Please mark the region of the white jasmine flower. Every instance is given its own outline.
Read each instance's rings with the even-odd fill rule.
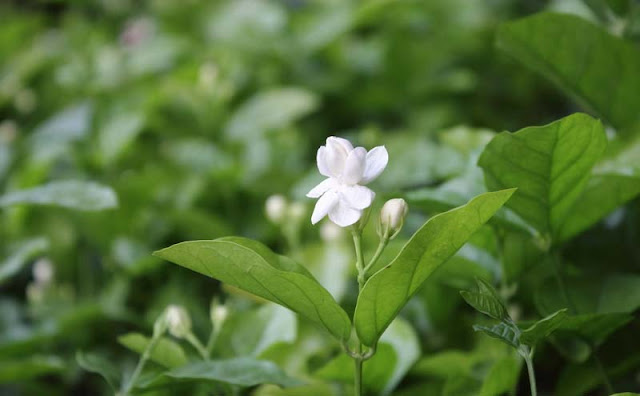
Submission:
[[[285,217],[287,211],[288,203],[285,197],[281,195],[272,195],[266,200],[265,205],[265,211],[268,219],[277,224],[281,222]]]
[[[385,168],[388,161],[388,154],[385,146],[378,146],[368,152],[362,147],[354,148],[348,140],[336,137],[328,137],[325,146],[321,146],[317,153],[317,165],[320,173],[328,178],[312,189],[306,196],[313,198],[318,198],[311,220],[314,225],[328,214],[330,220],[339,226],[346,227],[355,223],[361,218],[363,210],[370,206],[375,196],[375,192],[364,186],[378,177]]]

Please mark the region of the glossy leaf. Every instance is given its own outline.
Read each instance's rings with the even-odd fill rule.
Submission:
[[[462,291],[460,293],[467,303],[477,310],[497,320],[505,320],[509,318],[507,311],[500,297],[490,283],[477,277],[478,292]]]
[[[115,192],[109,187],[92,182],[76,181],[70,180],[68,181],[55,181],[44,185],[22,190],[12,191],[0,196],[0,207],[23,204],[59,206],[72,209],[88,211],[96,211],[118,207],[118,201]]]
[[[88,371],[101,375],[115,393],[118,390],[122,380],[121,375],[117,368],[108,360],[97,354],[78,351],[76,354],[76,360],[79,366]]]
[[[476,331],[482,332],[491,337],[498,339],[507,344],[517,349],[520,346],[519,337],[514,328],[514,325],[510,325],[505,323],[500,323],[490,327],[479,325],[474,325],[473,328]]]
[[[351,330],[351,324],[348,316],[332,297],[309,273],[306,269],[288,258],[277,255],[260,243],[246,238],[232,237],[208,241],[184,242],[153,253],[157,256],[236,287],[286,307],[326,328],[332,335],[340,340],[348,340]]]
[[[162,337],[151,352],[149,359],[167,368],[179,367],[187,363],[187,358],[181,346],[168,338]],[[129,333],[118,337],[118,341],[124,346],[140,354],[144,352],[150,340],[148,337],[138,333]]]
[[[603,29],[576,16],[563,14],[542,13],[516,21],[503,24],[497,31],[497,46],[501,49],[527,66],[537,71],[555,83],[590,109],[598,113],[618,128],[624,128],[640,120],[637,104],[640,103],[640,76],[637,72],[640,68],[640,51],[631,43],[611,35]]]
[[[478,163],[483,169],[487,186],[491,191],[511,187],[519,188],[507,205],[544,235],[548,234],[555,238],[559,236],[566,221],[573,214],[574,206],[580,199],[590,176],[591,170],[606,148],[606,137],[601,123],[587,115],[578,113],[544,126],[526,128],[514,133],[504,132],[498,135],[487,145],[480,158]]]
[[[520,342],[533,347],[536,343],[545,338],[558,328],[565,319],[567,315],[567,310],[563,309],[538,321],[530,327],[522,331],[520,335]]]
[[[275,384],[287,387],[292,386],[301,385],[302,382],[286,375],[280,368],[270,361],[260,360],[245,357],[225,360],[203,361],[176,368],[164,374],[172,378],[186,380],[218,381],[240,386],[248,387],[266,383],[271,384]]]
[[[435,216],[429,220],[417,231],[391,263],[373,275],[366,283],[358,299],[354,321],[359,338],[366,345],[373,346],[391,322],[428,277],[460,249],[469,238],[510,198],[514,189],[491,193],[482,194],[463,206]]]

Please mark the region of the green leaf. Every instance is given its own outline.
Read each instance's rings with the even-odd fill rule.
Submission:
[[[597,112],[617,128],[623,128],[631,125],[640,120],[640,113],[637,106],[640,101],[640,76],[637,72],[640,68],[640,51],[631,43],[613,36],[602,29],[578,17],[564,14],[541,13],[531,17],[503,24],[497,31],[497,44],[499,48],[552,81],[589,108]]]
[[[153,361],[165,367],[170,368],[179,367],[187,363],[187,358],[184,351],[180,345],[169,339],[162,337],[151,353],[150,358]],[[124,346],[140,354],[144,352],[150,340],[149,338],[139,333],[129,333],[118,337],[118,342]]]
[[[365,345],[373,346],[410,298],[414,295],[425,280],[441,265],[454,255],[477,230],[490,219],[493,214],[509,199],[515,190],[511,189],[492,193],[482,194],[463,206],[433,217],[424,224],[411,238],[392,262],[369,278],[359,296],[355,312],[355,325],[359,338]]]
[[[476,331],[482,332],[490,336],[490,337],[498,339],[511,346],[517,349],[520,346],[519,337],[514,328],[514,325],[503,323],[498,324],[490,327],[479,325],[474,325],[473,328]]]
[[[589,181],[579,200],[575,204],[571,211],[577,215],[570,215],[559,231],[558,240],[567,240],[583,231],[599,221],[618,207],[640,194],[640,176],[633,176],[618,174],[599,174],[592,177]]]
[[[68,181],[56,181],[43,185],[28,189],[9,192],[4,195],[0,196],[0,207],[5,207],[20,204],[47,205],[59,206],[77,210],[92,211],[96,211],[118,207],[118,201],[115,193],[111,188],[92,182],[76,181],[70,180]]]
[[[207,241],[196,241],[180,243],[154,253],[157,256],[279,304],[326,328],[333,336],[340,340],[348,340],[351,332],[351,322],[345,311],[338,305],[332,297],[309,273],[306,269],[288,258],[277,255],[260,243],[246,238],[230,237]]]
[[[49,246],[48,240],[43,238],[36,238],[25,241],[21,244],[18,249],[0,264],[0,285],[16,274],[36,256],[46,250]]]
[[[503,303],[501,298],[491,284],[484,280],[476,277],[478,288],[478,292],[462,291],[460,293],[467,303],[477,310],[493,318],[501,321],[509,318],[506,308]]]
[[[276,365],[270,361],[258,360],[251,358],[242,357],[233,359],[212,361],[206,361],[194,363],[174,369],[164,374],[173,378],[187,380],[218,381],[240,386],[248,387],[266,383],[279,385],[286,387],[301,385],[302,382],[294,378],[288,376]]]
[[[559,235],[567,219],[574,215],[574,206],[580,199],[589,179],[591,170],[606,148],[606,138],[602,124],[588,115],[578,113],[544,126],[526,128],[514,133],[504,132],[498,135],[487,145],[480,158],[478,164],[483,168],[487,187],[492,190],[514,187],[519,188],[507,205],[543,234],[549,234],[555,240]]]
[[[39,376],[64,372],[67,367],[63,360],[56,356],[50,356],[32,355],[32,356],[21,358],[13,358],[9,360],[0,361],[0,384],[17,383],[30,380]]]
[[[633,319],[629,314],[621,313],[611,313],[607,314],[588,314],[567,316],[560,324],[556,330],[558,335],[562,335],[568,333],[579,337],[584,340],[589,340],[590,343],[597,345],[603,341],[612,333],[619,328],[625,325]]]
[[[514,352],[509,354],[508,354],[496,361],[489,371],[484,379],[478,396],[492,396],[508,394],[512,394],[517,385],[522,363],[523,360]]]
[[[98,354],[90,353],[86,353],[81,351],[77,351],[76,356],[76,360],[80,367],[87,371],[98,374],[103,377],[110,387],[115,393],[119,389],[121,382],[121,374],[113,364]]]
[[[520,342],[529,346],[533,346],[541,340],[547,337],[560,326],[562,322],[567,317],[567,309],[563,309],[552,314],[538,321],[530,327],[522,331],[520,335]]]

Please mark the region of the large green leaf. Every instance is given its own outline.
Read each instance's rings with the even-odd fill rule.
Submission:
[[[344,310],[338,305],[332,297],[309,273],[306,269],[288,258],[277,255],[260,243],[246,238],[231,237],[207,241],[194,241],[180,243],[154,253],[157,256],[234,286],[281,305],[323,326],[334,336],[340,340],[348,340],[351,332],[351,322]]]
[[[95,211],[114,208],[118,206],[118,201],[115,192],[109,187],[92,182],[70,180],[68,181],[56,181],[43,185],[24,190],[12,191],[0,196],[0,207],[6,207],[12,205],[24,204],[61,206],[72,209],[88,211]]]
[[[119,389],[122,379],[119,371],[110,361],[99,355],[94,353],[87,353],[79,351],[76,354],[76,360],[79,366],[90,372],[98,374],[103,377],[110,387],[115,393]]]
[[[355,325],[359,338],[365,345],[373,346],[391,322],[428,277],[460,249],[465,243],[511,196],[515,190],[514,189],[482,194],[463,206],[435,216],[429,220],[417,231],[391,263],[376,273],[368,280],[359,296],[355,312]]]
[[[150,354],[150,359],[156,363],[168,368],[178,367],[187,363],[187,358],[181,346],[168,338],[162,337]],[[128,348],[142,355],[150,341],[148,337],[138,333],[129,333],[118,337],[118,342]]]
[[[514,133],[504,132],[498,135],[487,145],[478,162],[484,171],[486,185],[491,191],[511,187],[519,188],[507,205],[542,233],[550,235],[555,238],[561,231],[564,224],[573,212],[574,205],[580,198],[590,176],[591,170],[606,148],[606,137],[601,123],[587,115],[578,113],[544,126],[526,128]]]
[[[253,386],[266,383],[284,386],[292,386],[301,385],[302,382],[294,378],[288,376],[276,365],[269,361],[243,357],[225,360],[209,361],[205,361],[194,363],[171,370],[165,374],[170,377],[185,380],[218,381],[246,387]]]
[[[528,328],[523,330],[520,335],[520,342],[530,346],[535,346],[536,343],[545,338],[558,328],[567,316],[567,309],[563,309],[552,314],[538,321]]]
[[[544,75],[588,107],[598,113],[618,128],[623,128],[631,125],[640,120],[640,73],[640,51],[631,43],[613,36],[602,29],[576,16],[560,14],[542,13],[517,21],[503,24],[497,31],[497,46],[521,62]]]

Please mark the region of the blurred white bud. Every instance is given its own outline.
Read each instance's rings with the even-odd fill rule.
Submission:
[[[404,218],[406,217],[408,210],[408,206],[404,200],[400,198],[396,198],[387,201],[383,206],[380,213],[379,227],[379,231],[382,237],[393,239],[398,234],[404,223]]]
[[[170,334],[177,338],[183,338],[191,332],[191,320],[189,315],[187,311],[182,306],[176,305],[168,305],[166,312],[166,318],[167,322],[168,330]]]
[[[272,195],[266,200],[265,207],[266,214],[267,218],[276,224],[282,222],[287,214],[288,203],[285,197],[281,195]]]
[[[201,65],[199,69],[198,78],[198,82],[201,88],[205,89],[209,89],[214,87],[218,78],[218,69],[217,65],[211,62],[206,62]]]
[[[300,220],[305,216],[306,212],[306,207],[303,203],[299,202],[294,202],[289,205],[288,212],[288,214],[291,220],[295,221],[299,221]]]
[[[320,232],[320,236],[323,241],[328,242],[332,242],[337,241],[341,239],[343,235],[343,229],[331,222],[325,222],[321,225]]]
[[[32,270],[34,279],[36,284],[43,285],[47,285],[51,283],[53,279],[54,275],[54,271],[53,264],[48,258],[39,258],[35,263]]]
[[[226,321],[229,313],[228,309],[225,305],[217,304],[212,304],[211,309],[210,315],[212,322],[215,326],[219,326]]]

